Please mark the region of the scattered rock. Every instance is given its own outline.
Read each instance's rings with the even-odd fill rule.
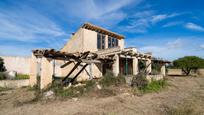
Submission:
[[[6,79],[15,79],[16,75],[17,77],[17,72],[15,71],[8,71],[4,73],[6,77]]]
[[[50,90],[51,91],[44,92],[43,96],[46,98],[53,98],[55,94],[54,93],[54,92]]]
[[[97,83],[97,88],[100,90],[103,88],[98,84]]]
[[[73,101],[78,101],[78,98],[72,98]]]
[[[124,93],[121,95],[125,96],[129,96],[131,94],[129,93]]]

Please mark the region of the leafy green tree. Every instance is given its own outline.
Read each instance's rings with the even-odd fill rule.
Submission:
[[[177,68],[183,69],[181,70],[186,74],[184,75],[189,75],[192,70],[196,70],[200,68],[204,68],[204,59],[200,58],[201,57],[191,56],[186,56],[182,58],[180,58],[178,59],[173,62],[173,65]]]
[[[0,57],[0,72],[2,72],[6,71],[6,68],[5,68],[3,59]]]

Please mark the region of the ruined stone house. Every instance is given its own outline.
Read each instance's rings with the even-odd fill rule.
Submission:
[[[52,82],[53,76],[58,77],[64,77],[74,68],[74,70],[69,77],[74,77],[78,72],[79,74],[76,79],[78,81],[84,81],[89,79],[100,78],[109,70],[113,72],[116,77],[120,74],[129,75],[137,75],[139,71],[138,62],[141,60],[145,61],[146,71],[150,75],[152,70],[151,65],[152,61],[159,61],[152,57],[151,53],[141,53],[135,48],[124,48],[125,37],[122,35],[113,32],[103,28],[89,23],[85,23],[75,32],[69,40],[60,51],[61,52],[73,54],[86,52],[89,51],[95,53],[99,57],[97,61],[96,60],[89,63],[85,61],[81,63],[75,68],[77,61],[64,60],[62,59],[58,60],[57,58],[53,59],[49,58],[49,56],[45,57],[38,58],[33,52],[31,61],[30,82],[31,86],[37,84],[37,76],[40,76],[40,80],[39,83],[41,88],[45,88],[49,84]],[[165,76],[165,62],[161,68],[161,72],[160,75]],[[108,59],[113,61],[105,64],[102,60],[104,59]],[[62,67],[65,63],[66,67]],[[79,72],[83,67],[83,71]]]

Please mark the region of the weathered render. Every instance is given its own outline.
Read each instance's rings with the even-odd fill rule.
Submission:
[[[1,57],[4,59],[5,66],[8,72],[9,71],[16,71],[18,73],[25,74],[29,74],[30,72],[30,64],[31,66],[30,62],[31,58],[29,57],[12,56],[11,56],[0,56]]]
[[[77,81],[84,81],[89,79],[98,78],[102,77],[106,72],[106,71],[111,70],[116,77],[120,74],[131,75],[137,75],[140,71],[138,67],[139,61],[141,60],[145,62],[146,69],[144,70],[149,74],[151,74],[152,70],[151,66],[152,62],[152,55],[148,53],[147,54],[138,52],[136,48],[124,48],[124,36],[118,34],[105,29],[94,25],[89,23],[85,23],[79,28],[77,32],[72,34],[72,36],[63,48],[59,51],[54,53],[50,50],[50,54],[44,55],[44,52],[39,59],[38,54],[34,53],[31,60],[31,70],[30,77],[31,75],[30,82],[31,85],[37,84],[37,76],[40,75],[39,81],[41,89],[46,88],[46,86],[52,82],[53,77],[63,77],[68,76],[72,79],[75,75]],[[98,56],[94,59],[90,60],[78,59],[67,57],[66,56],[62,58],[58,56],[64,54],[66,55],[71,54],[75,54],[87,52],[87,51],[95,54]],[[165,76],[165,62],[161,69],[161,74],[159,75]],[[107,60],[112,60],[111,62],[107,62]],[[67,74],[71,71],[71,75]],[[81,64],[77,65],[79,61]],[[53,55],[50,58],[49,55]],[[72,71],[74,67],[74,71]]]

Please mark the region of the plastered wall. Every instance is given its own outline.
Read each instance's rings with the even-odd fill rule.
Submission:
[[[31,66],[30,62],[31,58],[30,57],[26,57],[12,56],[0,56],[1,57],[4,59],[5,66],[8,71],[16,71],[18,73],[25,74],[29,74],[30,72],[30,64]]]

